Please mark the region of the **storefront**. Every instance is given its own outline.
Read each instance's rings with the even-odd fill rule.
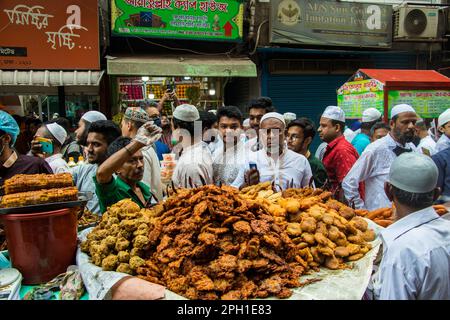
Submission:
[[[187,55],[150,56],[116,57],[107,61],[107,71],[112,80],[113,95],[113,104],[117,109],[112,114],[119,113],[118,106],[135,106],[145,99],[158,102],[167,90],[175,91],[180,102],[194,104],[202,110],[216,109],[224,104],[225,90],[227,84],[232,78],[251,77],[257,77],[256,65],[246,57],[238,58],[232,58],[219,56],[213,57]],[[164,106],[163,112],[170,115],[174,109],[169,100]]]
[[[35,1],[29,6],[18,0],[5,0],[0,2],[0,11],[2,15],[0,26],[1,33],[0,54],[0,95],[4,96],[1,108],[22,116],[31,115],[39,116],[43,120],[50,119],[56,114],[69,118],[75,123],[81,114],[92,109],[99,109],[101,80],[104,72],[100,70],[100,51],[97,1],[79,0],[65,0],[49,3],[45,1]]]

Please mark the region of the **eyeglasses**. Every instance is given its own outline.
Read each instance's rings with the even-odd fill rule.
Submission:
[[[291,140],[292,141],[300,140],[300,137],[296,135],[287,135],[286,140],[289,141]]]

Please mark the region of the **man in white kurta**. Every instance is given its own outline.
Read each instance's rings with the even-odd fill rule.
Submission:
[[[395,217],[397,221],[381,232],[381,238],[383,242],[383,253],[381,263],[377,271],[372,278],[370,293],[374,299],[411,300],[450,299],[450,221],[440,218],[431,205],[439,194],[436,184],[438,177],[438,169],[430,157],[416,153],[406,153],[401,155],[393,162],[389,175],[389,181],[386,185],[386,194],[394,202],[396,209]]]
[[[450,147],[450,108],[449,108],[440,115],[438,119],[438,128],[442,133],[442,135],[438,141],[437,141],[435,149],[435,153],[437,153]]]
[[[395,158],[401,153],[415,151],[416,147],[411,142],[414,135],[417,116],[415,111],[411,106],[402,104],[394,107],[391,112],[391,132],[386,136],[369,144],[350,170],[342,182],[342,186],[346,200],[353,203],[357,209],[366,208],[364,209],[373,210],[384,207],[390,207],[391,203],[384,193],[384,184],[387,180],[390,167]],[[365,200],[361,198],[358,187],[360,182],[365,182]]]

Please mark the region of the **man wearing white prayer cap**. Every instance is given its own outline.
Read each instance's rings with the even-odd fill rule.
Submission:
[[[436,145],[435,151],[436,153],[446,149],[450,147],[450,108],[449,108],[441,114],[438,119],[438,128],[442,135],[438,141]]]
[[[384,187],[387,198],[395,204],[395,223],[381,231],[380,235],[383,242],[383,256],[378,270],[372,278],[373,287],[372,291],[374,299],[387,300],[441,300],[450,298],[450,221],[439,217],[432,205],[439,195],[439,189],[435,187],[438,179],[438,169],[430,157],[416,153],[404,153],[396,158],[393,162],[389,172],[389,177]]]
[[[32,143],[31,153],[34,155],[45,159],[45,160],[49,165],[54,173],[70,172],[70,168],[67,163],[63,158],[61,151],[62,146],[67,138],[67,132],[63,127],[56,123],[48,123],[44,124],[37,130]],[[50,147],[43,150],[42,142],[41,142],[36,139],[40,137],[48,139],[50,140]]]
[[[78,124],[78,127],[76,131],[75,131],[77,143],[81,145],[85,145],[86,141],[88,128],[91,123],[102,120],[107,120],[107,117],[102,113],[98,111],[88,111],[82,116]]]
[[[290,124],[289,123],[297,118],[296,114],[291,112],[287,112],[283,114],[283,115],[286,125]]]
[[[345,125],[345,114],[343,110],[336,106],[328,106],[325,110],[321,117],[318,130],[319,136],[327,144],[322,161],[327,172],[328,178],[331,185],[331,189],[335,196],[339,200],[343,200],[343,197],[341,185],[342,181],[358,158],[358,154],[354,147],[346,140],[344,135]]]
[[[237,188],[241,188],[261,182],[273,182],[284,190],[291,187],[296,188],[308,187],[312,182],[312,172],[308,160],[302,155],[289,150],[285,141],[285,136],[286,124],[283,115],[275,112],[268,112],[262,116],[260,124],[259,134],[263,148],[255,152],[249,152],[247,160],[245,164],[240,170],[236,179],[231,185]]]
[[[381,121],[382,116],[381,112],[374,108],[369,108],[364,110],[362,115],[361,128],[361,132],[356,135],[350,143],[354,146],[360,156],[370,143],[371,129],[377,122]]]
[[[390,124],[391,130],[389,134],[383,138],[379,139],[368,145],[347,175],[342,184],[347,201],[352,201],[357,209],[365,208],[363,209],[373,210],[384,207],[390,207],[391,203],[383,191],[384,185],[388,178],[388,173],[392,163],[397,156],[405,152],[417,151],[416,146],[412,143],[415,133],[415,125],[418,118],[416,112],[410,105],[405,104],[401,104],[393,107],[391,111],[391,117]],[[365,199],[361,198],[357,188],[361,182],[365,182]]]

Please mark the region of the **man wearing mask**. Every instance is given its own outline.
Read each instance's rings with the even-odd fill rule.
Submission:
[[[296,188],[301,188],[309,186],[312,181],[312,174],[310,165],[305,157],[292,151],[287,148],[285,140],[285,134],[286,126],[283,115],[275,112],[271,112],[266,114],[261,118],[260,131],[261,142],[264,148],[256,152],[249,152],[249,158],[244,166],[242,166],[237,177],[232,186],[238,188],[242,188],[262,182],[271,181],[282,188],[284,190],[291,187]]]
[[[100,120],[92,123],[89,127],[86,146],[88,163],[74,167],[71,171],[75,185],[76,185],[79,191],[93,193],[93,198],[87,202],[86,207],[90,212],[101,215],[101,213],[99,202],[95,190],[94,178],[99,165],[100,165],[107,159],[107,148],[111,143],[121,136],[120,128],[113,122],[108,120]]]
[[[314,181],[316,187],[322,187],[327,179],[327,173],[321,161],[314,156],[309,150],[309,147],[315,135],[315,130],[314,125],[312,121],[306,118],[301,118],[291,121],[287,127],[287,137],[286,137],[288,148],[293,151],[306,157],[307,158],[311,168]]]
[[[435,152],[437,153],[450,147],[450,108],[449,108],[440,115],[438,119],[438,128],[442,135],[436,144]]]
[[[370,139],[370,133],[371,129],[377,122],[381,121],[382,116],[381,112],[374,108],[369,108],[364,110],[362,116],[361,128],[361,132],[356,135],[353,139],[351,143],[354,146],[358,153],[360,155],[371,142]]]
[[[70,172],[70,168],[65,160],[64,160],[61,152],[62,146],[66,140],[67,134],[66,130],[61,126],[56,123],[49,123],[41,126],[37,131],[32,142],[32,146],[31,153],[34,155],[45,159],[52,169],[53,173],[59,173]],[[45,138],[51,141],[48,145],[47,143],[48,149],[43,144],[44,142],[39,141],[38,138]]]
[[[202,139],[202,126],[200,121],[200,114],[195,106],[186,104],[182,104],[175,109],[173,115],[173,137],[178,141],[177,146],[179,145],[182,149],[182,153],[177,162],[172,178],[174,185],[178,187],[189,188],[206,184],[213,184],[213,170],[211,154],[206,144]]]
[[[85,145],[88,131],[88,128],[90,124],[96,121],[105,120],[107,120],[106,116],[100,112],[96,111],[88,111],[83,115],[79,121],[78,126],[78,127],[75,131],[76,139],[76,143],[83,146]]]
[[[391,131],[387,136],[376,141],[369,145],[344,179],[343,186],[345,197],[348,201],[352,201],[357,209],[364,208],[364,209],[373,210],[384,207],[390,207],[391,203],[383,191],[384,185],[388,178],[389,169],[397,156],[404,152],[409,152],[417,150],[412,142],[415,134],[415,126],[417,119],[417,115],[414,109],[409,105],[405,104],[401,104],[393,107],[391,111],[391,119],[390,121]],[[365,201],[361,198],[358,192],[358,186],[363,180],[365,184]]]
[[[149,117],[149,118],[152,122],[153,120],[155,125],[162,128],[160,116],[160,114],[156,106],[146,104],[143,108]],[[157,155],[159,160],[162,161],[163,159],[163,154],[171,153],[169,148],[168,145],[164,144],[161,139],[154,143],[152,147],[153,147]]]
[[[125,137],[120,137],[108,146],[107,159],[98,167],[94,181],[96,188],[96,192],[99,202],[101,212],[105,212],[108,207],[123,199],[130,198],[143,209],[152,195],[150,191],[149,186],[142,182],[144,174],[144,156],[141,149],[149,146],[160,138],[161,129],[151,122],[147,122],[139,128],[133,139]]]
[[[223,142],[221,148],[216,150],[213,155],[213,161],[214,183],[228,185],[232,184],[238,175],[240,169],[245,163],[247,149],[245,148],[244,143],[241,138],[242,126],[242,113],[236,106],[227,106],[219,109],[217,114],[220,137]]]
[[[439,195],[439,189],[435,187],[438,179],[438,169],[430,157],[416,153],[405,153],[397,157],[393,162],[389,172],[388,180],[385,184],[384,189],[388,199],[395,204],[395,222],[387,228],[382,230],[380,235],[383,242],[383,256],[378,270],[372,278],[372,291],[374,299],[385,300],[434,300],[449,299],[450,295],[450,221],[440,218],[432,206],[433,202]]]
[[[0,111],[0,186],[3,186],[4,181],[18,174],[51,174],[52,170],[46,161],[41,158],[18,154],[13,148],[20,131],[18,125],[11,115],[3,111]],[[3,195],[3,188],[0,188],[0,195]]]
[[[262,147],[259,140],[259,130],[261,119],[266,113],[275,111],[275,108],[273,107],[271,98],[267,97],[259,97],[259,98],[251,100],[249,106],[248,111],[249,109],[250,130],[253,130],[255,137],[247,141],[246,145],[249,150],[254,151],[259,151]]]
[[[342,181],[358,158],[358,154],[354,147],[344,138],[345,118],[345,114],[343,110],[336,106],[328,106],[325,110],[320,119],[320,125],[318,129],[319,135],[322,140],[327,143],[327,146],[324,153],[322,161],[327,172],[328,177],[331,184],[331,192],[333,192],[336,199],[343,201]],[[362,188],[361,189],[361,193],[363,193]]]
[[[152,145],[143,147],[141,151],[144,157],[144,175],[142,182],[148,185],[152,193],[158,200],[162,200],[161,170],[158,157],[155,150]],[[148,115],[145,110],[139,107],[130,107],[126,109],[122,122],[122,136],[133,139],[143,124],[149,121],[153,122]]]

